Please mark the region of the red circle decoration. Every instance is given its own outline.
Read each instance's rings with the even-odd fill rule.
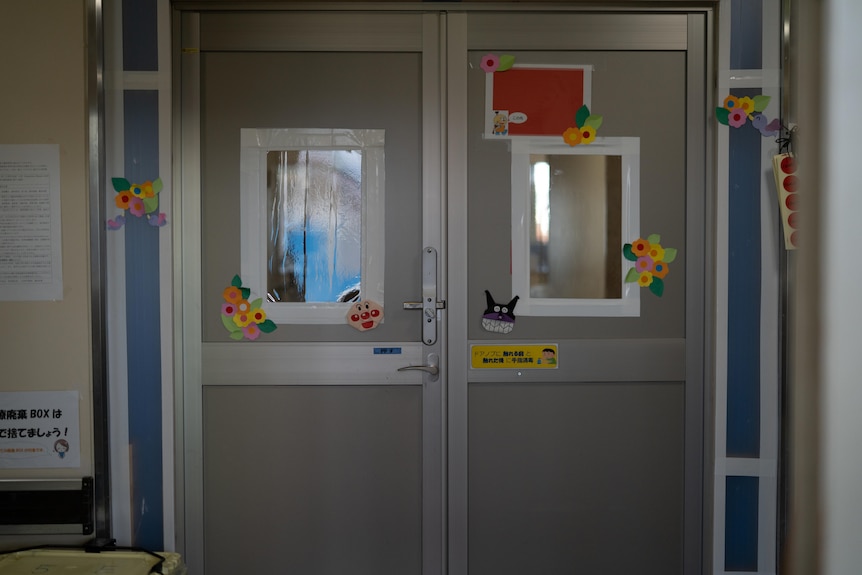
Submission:
[[[790,238],[790,242],[794,247],[798,247],[798,242],[797,244],[798,236],[799,231],[795,231],[791,234]]]
[[[780,167],[782,171],[787,174],[791,174],[795,173],[797,168],[795,158],[789,156],[785,156],[781,161]]]
[[[785,190],[792,193],[796,191],[798,177],[790,175],[792,176],[787,176],[784,180],[782,184]]]
[[[798,212],[794,212],[790,214],[789,213],[788,219],[787,221],[789,226],[794,229],[798,229]]]
[[[793,193],[787,195],[785,200],[785,204],[787,208],[794,211],[798,209],[798,199],[797,194]]]

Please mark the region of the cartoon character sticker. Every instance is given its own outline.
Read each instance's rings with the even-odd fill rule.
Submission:
[[[59,458],[63,459],[70,448],[68,441],[64,439],[57,439],[54,444],[54,451],[58,454]]]
[[[508,134],[508,124],[509,120],[508,115],[508,110],[498,110],[494,111],[493,122],[493,134],[497,136],[504,136]]]
[[[543,365],[555,366],[557,365],[556,352],[555,348],[547,347],[542,349],[541,354],[541,359],[537,359],[537,364],[540,365],[545,364]]]
[[[348,325],[360,331],[365,331],[376,328],[382,322],[384,315],[383,306],[378,303],[371,300],[364,300],[351,305],[346,317]]]
[[[485,290],[487,306],[483,316],[482,323],[483,329],[490,332],[506,334],[510,333],[514,329],[515,316],[513,312],[515,306],[520,296],[516,296],[505,305],[496,303],[489,291]]]

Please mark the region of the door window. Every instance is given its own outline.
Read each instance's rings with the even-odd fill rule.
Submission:
[[[520,296],[518,307],[521,315],[549,316],[639,316],[639,290],[633,284],[624,282],[625,268],[630,266],[623,256],[622,245],[638,236],[639,206],[639,138],[603,138],[589,146],[570,147],[565,144],[526,139],[512,142],[512,291]]]
[[[241,269],[250,289],[265,294],[264,308],[268,317],[279,323],[343,323],[350,302],[368,299],[383,303],[383,254],[384,157],[383,153],[384,135],[382,130],[243,129],[242,134],[242,256]]]

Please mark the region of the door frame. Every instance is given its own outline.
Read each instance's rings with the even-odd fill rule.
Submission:
[[[182,94],[199,97],[200,76],[198,67],[188,65],[200,43],[199,13],[212,10],[249,11],[261,10],[335,12],[423,12],[432,16],[440,47],[423,62],[423,75],[439,75],[440,93],[424,94],[423,125],[436,125],[435,130],[423,130],[423,154],[437,155],[440,172],[423,173],[423,190],[447,190],[436,198],[424,193],[423,212],[447,217],[444,228],[422,231],[425,245],[436,246],[440,255],[439,296],[448,303],[439,325],[439,342],[447,359],[441,367],[442,402],[440,408],[442,442],[439,454],[443,470],[434,487],[441,493],[439,530],[422,535],[440,538],[439,573],[466,574],[468,569],[467,526],[467,391],[470,367],[466,298],[452,299],[448,295],[467,293],[467,151],[466,70],[468,16],[480,12],[575,12],[595,15],[636,11],[630,5],[597,8],[567,4],[470,4],[452,3],[314,4],[285,2],[276,6],[187,0],[172,3],[173,147],[182,159],[173,170],[174,199],[173,204],[174,277],[176,510],[177,544],[191,570],[200,571],[203,564],[203,496],[201,380],[202,376],[201,313],[199,302],[201,280],[199,196],[185,190],[200,190],[200,154],[194,142],[200,133],[200,118],[181,114]],[[713,384],[715,223],[715,128],[707,121],[714,98],[715,10],[718,2],[681,2],[679,8],[646,1],[636,14],[682,14],[686,16],[687,85],[686,248],[686,380],[701,383],[685,387],[684,573],[707,572],[711,561],[711,512],[713,452],[713,406],[710,392]],[[643,49],[649,48],[650,34],[640,37]],[[581,41],[596,40],[596,34],[584,34]],[[570,34],[566,49],[584,49],[572,44]],[[626,49],[638,49],[629,38]]]

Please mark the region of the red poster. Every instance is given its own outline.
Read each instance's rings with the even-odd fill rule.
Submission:
[[[489,104],[489,136],[561,136],[566,129],[574,125],[575,116],[579,108],[585,104],[589,105],[589,68],[585,66],[563,68],[514,68],[501,72],[494,72],[492,81],[487,84],[493,91]]]

